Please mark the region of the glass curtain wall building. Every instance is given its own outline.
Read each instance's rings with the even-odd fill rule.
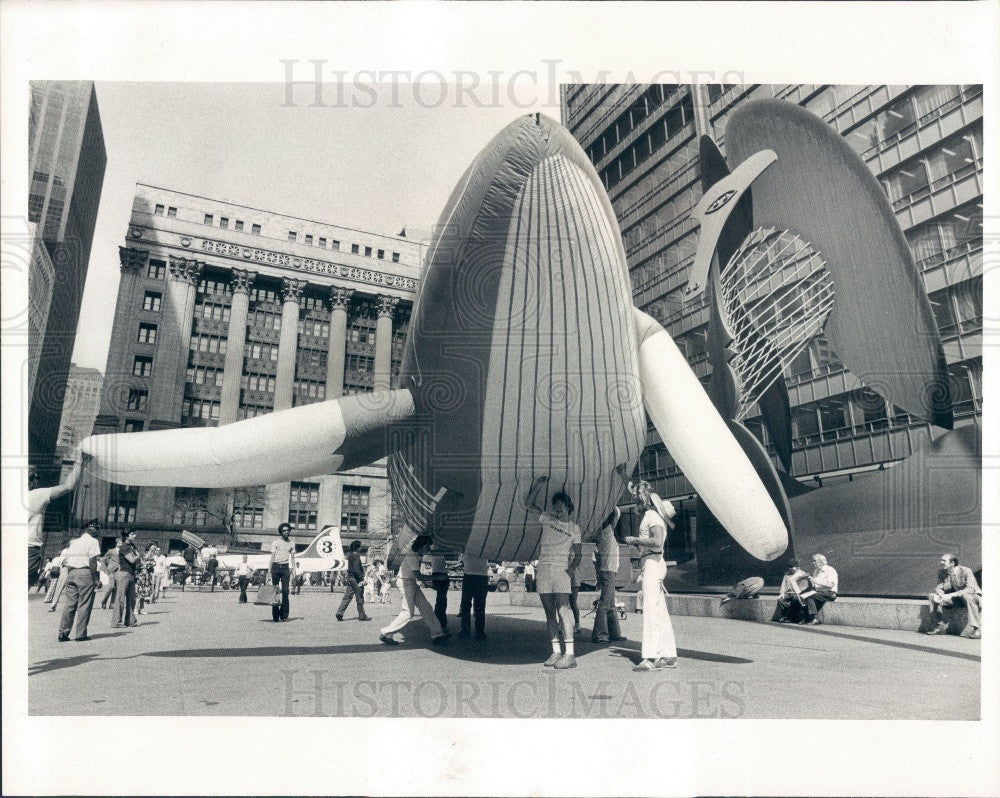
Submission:
[[[883,186],[908,241],[936,317],[945,352],[956,426],[979,424],[982,408],[983,111],[981,86],[685,85],[567,85],[561,89],[562,120],[578,139],[601,176],[620,222],[636,305],[658,319],[671,334],[700,378],[708,378],[706,343],[708,311],[704,298],[685,303],[682,297],[698,241],[698,229],[690,213],[702,195],[697,143],[702,133],[712,136],[725,154],[726,119],[733,110],[749,100],[775,97],[799,104],[823,119],[857,151]],[[791,474],[800,480],[825,485],[902,460],[929,441],[935,428],[886,403],[844,368],[821,332],[783,373],[792,409],[793,458]],[[680,522],[667,543],[678,560],[693,556],[696,531],[694,492],[650,426],[638,473],[680,509]],[[745,422],[767,446],[769,442],[759,418]]]

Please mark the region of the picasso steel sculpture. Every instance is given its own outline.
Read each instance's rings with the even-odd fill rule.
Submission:
[[[941,547],[963,550],[963,561],[978,563],[981,547],[978,512],[979,450],[977,429],[969,427],[951,432],[953,421],[946,364],[935,320],[907,243],[879,182],[843,138],[816,116],[789,102],[767,100],[748,103],[729,116],[726,128],[726,159],[708,136],[701,140],[701,168],[704,194],[694,212],[702,231],[686,294],[690,300],[705,292],[710,314],[707,350],[712,371],[708,392],[753,463],[789,530],[793,546],[802,554],[827,551],[849,577],[853,592],[914,593],[927,581],[925,558]],[[890,469],[862,475],[848,483],[814,488],[789,476],[792,455],[789,399],[783,376],[786,368],[820,330],[849,372],[886,401],[940,428],[934,441]],[[710,507],[701,506],[698,519],[698,570],[702,583],[725,584],[761,572],[776,580],[787,556],[765,564],[740,547],[716,521]],[[775,463],[741,421],[758,414],[774,447]]]
[[[411,532],[428,532],[444,548],[469,551],[492,560],[528,560],[536,554],[540,528],[524,507],[524,495],[538,476],[573,496],[583,533],[593,533],[618,500],[645,444],[645,408],[670,452],[719,522],[756,559],[769,562],[782,554],[788,545],[787,525],[752,464],[668,334],[655,320],[634,308],[619,227],[601,181],[578,143],[559,123],[531,114],[506,127],[479,155],[461,179],[441,215],[412,317],[397,388],[299,407],[219,427],[93,436],[83,443],[97,477],[125,484],[219,488],[300,479],[360,466],[386,457],[393,495]]]

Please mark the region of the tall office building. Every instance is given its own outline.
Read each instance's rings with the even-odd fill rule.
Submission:
[[[157,187],[138,184],[125,243],[120,249],[121,274],[102,399],[94,433],[214,426],[344,395],[388,388],[399,367],[425,246],[403,236],[386,236],[288,216]],[[344,540],[360,539],[366,549],[379,551],[388,539],[393,519],[385,467],[377,464],[353,472],[288,483],[225,491],[88,484],[84,489],[85,515],[98,515],[110,525],[128,525],[167,548],[180,548],[180,530],[187,528],[218,543],[227,543],[229,523],[241,543],[253,546],[269,541],[281,521],[292,522],[296,542],[304,546],[324,524],[339,525]]]
[[[82,81],[32,81],[29,124],[29,219],[48,254],[48,258],[33,258],[29,290],[36,319],[46,319],[29,341],[30,374],[29,437],[29,460],[39,466],[45,485],[57,479],[57,440],[65,392],[106,164],[106,154],[94,83]],[[47,306],[47,314],[38,313]]]
[[[94,423],[99,410],[103,377],[102,373],[96,369],[71,364],[66,389],[57,447],[61,460],[71,457],[76,446],[93,431]]]
[[[704,298],[685,303],[684,291],[697,245],[699,229],[690,212],[701,197],[698,136],[710,134],[725,153],[726,120],[731,111],[749,100],[776,97],[802,105],[826,121],[859,153],[884,188],[909,243],[937,320],[946,358],[956,427],[979,423],[982,407],[983,110],[981,86],[667,85],[636,86],[576,85],[562,87],[562,120],[576,136],[601,175],[621,225],[636,305],[657,318],[670,332],[701,379],[708,377],[706,342],[709,309]],[[842,366],[821,333],[801,352],[784,374],[792,411],[792,476],[824,485],[897,462],[929,442],[933,427],[884,402]],[[691,553],[695,522],[693,490],[650,427],[639,472],[681,509],[681,522],[668,543],[678,556]],[[758,417],[745,422],[767,445],[767,435]],[[886,321],[905,325],[905,318]]]

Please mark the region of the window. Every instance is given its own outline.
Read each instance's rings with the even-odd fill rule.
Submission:
[[[364,255],[367,257],[371,257],[372,253],[372,247],[368,246],[365,246],[364,251]]]
[[[884,399],[872,389],[865,386],[853,392],[852,397],[852,403],[855,409],[855,418],[862,420],[866,431],[876,431],[888,429],[887,408]]]
[[[304,238],[304,243],[309,246],[313,246],[313,236],[310,234],[306,234]]]
[[[290,242],[296,242],[297,238],[297,233],[293,231],[289,231],[287,240]]]
[[[153,324],[143,323],[139,325],[138,342],[150,344],[154,344],[156,340],[157,329],[157,325]]]
[[[792,415],[793,437],[800,438],[817,435],[819,431],[819,423],[815,405],[810,404],[796,407],[792,409]]]
[[[220,217],[219,223],[220,229],[228,229],[229,221],[228,217]]]
[[[333,239],[335,240],[331,240],[330,245],[331,249],[336,250],[334,251],[339,251],[340,246],[340,242],[341,241]]]
[[[148,394],[148,390],[138,389],[130,389],[127,404],[127,409],[134,411],[145,412],[147,408]]]
[[[211,214],[204,214],[204,224],[207,226],[212,226],[214,223],[214,216]]]
[[[154,215],[164,216],[164,209],[165,211],[164,205],[160,204],[155,204]]]
[[[173,523],[178,525],[205,526],[208,522],[207,506],[208,502],[208,489],[196,488],[176,488],[174,496]]]
[[[341,534],[360,535],[367,534],[368,528],[369,488],[360,486],[344,486],[342,494]]]
[[[191,419],[218,420],[220,411],[220,403],[209,400],[193,399],[185,398],[182,407],[182,419]]]
[[[263,529],[263,507],[240,507],[234,511],[233,518],[234,525],[245,529]]]
[[[318,242],[318,246],[322,248],[325,248],[327,244],[327,239],[324,237],[319,237]]]
[[[359,254],[360,252],[360,248],[358,244],[351,244],[351,253],[354,254]]]
[[[296,508],[289,511],[288,521],[294,529],[309,530],[315,530],[317,525],[317,511],[305,508]]]
[[[167,216],[174,219],[177,215],[177,207],[168,207],[167,212]]]
[[[251,229],[252,234],[259,235],[261,234],[261,225],[254,223]]]
[[[385,251],[382,249],[378,249],[377,252],[377,258],[380,259],[384,259],[385,255]]]
[[[306,482],[292,482],[290,486],[290,507],[288,520],[295,529],[315,530],[317,522],[317,512],[319,496],[319,484]]]
[[[819,403],[820,421],[824,440],[833,440],[837,438],[840,431],[847,427],[846,405],[844,401],[836,399],[827,399]]]
[[[162,294],[158,292],[146,291],[144,295],[143,306],[143,310],[156,312],[160,311],[161,306]]]
[[[108,506],[106,517],[106,523],[111,524],[126,524],[135,522],[137,506],[137,497],[126,496],[111,501]]]
[[[152,357],[144,356],[134,356],[133,373],[135,376],[146,377],[151,375],[152,364],[153,360]]]
[[[244,222],[241,220],[236,220],[234,224],[234,231],[244,231]]]
[[[396,252],[392,252],[392,262],[397,264],[400,260],[400,253]]]
[[[166,270],[166,264],[164,261],[156,260],[149,260],[147,268],[147,277],[157,279],[164,279]]]
[[[212,354],[225,354],[227,349],[227,339],[215,335],[202,334],[198,335],[193,335],[190,340],[190,351],[206,352]]]
[[[124,425],[124,432],[138,432],[143,430],[144,426],[144,421],[135,419],[126,419]]]

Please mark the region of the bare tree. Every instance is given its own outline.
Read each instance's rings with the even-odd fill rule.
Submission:
[[[208,519],[214,519],[225,529],[229,546],[240,544],[238,529],[245,528],[261,529],[263,518],[269,507],[266,486],[260,485],[233,489],[225,499],[225,503],[221,502],[219,495],[203,489],[178,491],[175,496],[175,512],[180,510],[182,523],[196,525],[208,525]]]

